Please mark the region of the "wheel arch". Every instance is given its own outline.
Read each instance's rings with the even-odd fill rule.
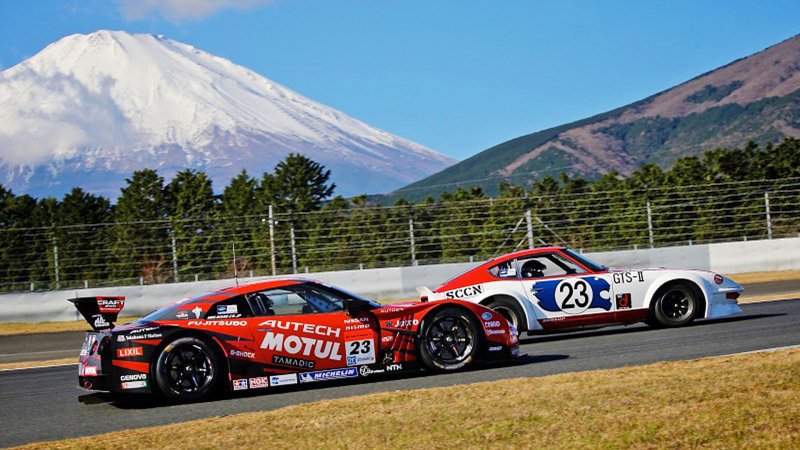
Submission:
[[[186,337],[192,337],[200,339],[208,343],[222,363],[219,368],[222,369],[221,380],[224,380],[225,389],[229,389],[230,362],[225,353],[221,342],[211,334],[200,330],[191,330],[183,328],[179,328],[174,331],[165,337],[155,350],[149,362],[150,368],[150,375],[155,381],[155,367],[162,350],[173,341]]]
[[[646,306],[648,310],[648,314],[652,315],[655,301],[661,293],[669,287],[676,284],[684,284],[691,288],[700,303],[698,306],[698,311],[702,311],[702,316],[696,316],[696,318],[703,318],[707,317],[708,300],[706,292],[701,286],[703,280],[697,279],[691,279],[694,277],[681,276],[683,277],[666,278],[657,283],[651,285],[646,296]]]
[[[540,328],[538,325],[539,323],[527,299],[522,300],[509,293],[496,293],[483,299],[478,303],[482,306],[488,307],[489,304],[497,300],[504,300],[516,303],[520,308],[523,313],[521,320],[523,320],[519,331],[521,332]],[[535,323],[534,327],[530,326]]]

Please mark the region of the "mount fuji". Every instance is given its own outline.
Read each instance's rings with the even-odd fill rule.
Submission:
[[[23,62],[0,73],[0,183],[17,192],[38,196],[63,194],[74,186],[115,198],[133,170],[152,167],[168,179],[179,170],[191,168],[207,172],[219,190],[244,167],[255,177],[272,170],[289,152],[301,153],[330,169],[339,194],[382,193],[423,178],[453,164],[455,160],[423,146],[368,125],[341,112],[318,103],[230,61],[160,35],[134,34],[118,31],[99,31],[85,35],[77,34],[63,38]]]

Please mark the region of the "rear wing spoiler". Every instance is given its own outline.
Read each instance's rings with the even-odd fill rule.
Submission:
[[[81,297],[67,300],[72,302],[85,319],[95,331],[99,331],[112,329],[119,313],[124,308],[125,297],[121,296],[98,296],[94,297]]]

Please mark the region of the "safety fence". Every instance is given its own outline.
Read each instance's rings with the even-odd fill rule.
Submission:
[[[513,250],[543,245],[566,245],[585,251],[605,251],[797,236],[800,229],[800,178],[721,183],[650,189],[568,193],[473,198],[384,207],[364,203],[342,209],[329,204],[318,211],[295,214],[271,209],[270,214],[232,217],[217,216],[120,223],[108,223],[32,228],[0,228],[0,289],[7,291],[65,289],[188,281],[339,270],[423,265],[484,260]]]

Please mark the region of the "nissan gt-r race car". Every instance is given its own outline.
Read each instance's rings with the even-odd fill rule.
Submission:
[[[124,304],[124,297],[86,297],[70,299],[95,331],[88,332],[80,354],[79,385],[87,389],[117,393],[162,394],[172,402],[203,399],[218,388],[240,391],[330,380],[352,379],[419,369],[445,371],[461,369],[479,362],[504,361],[521,356],[516,331],[500,314],[482,306],[460,300],[432,303],[400,303],[384,306],[339,289],[308,280],[284,279],[233,287],[175,303],[128,324],[115,327],[114,323]]]
[[[495,258],[459,275],[433,290],[421,287],[420,291],[423,301],[462,299],[488,307],[500,313],[520,331],[532,332],[640,322],[656,327],[675,327],[685,325],[699,318],[717,318],[742,312],[737,300],[743,288],[732,280],[708,271],[680,269],[611,269],[593,262],[581,254],[565,247],[549,247],[520,251]]]

